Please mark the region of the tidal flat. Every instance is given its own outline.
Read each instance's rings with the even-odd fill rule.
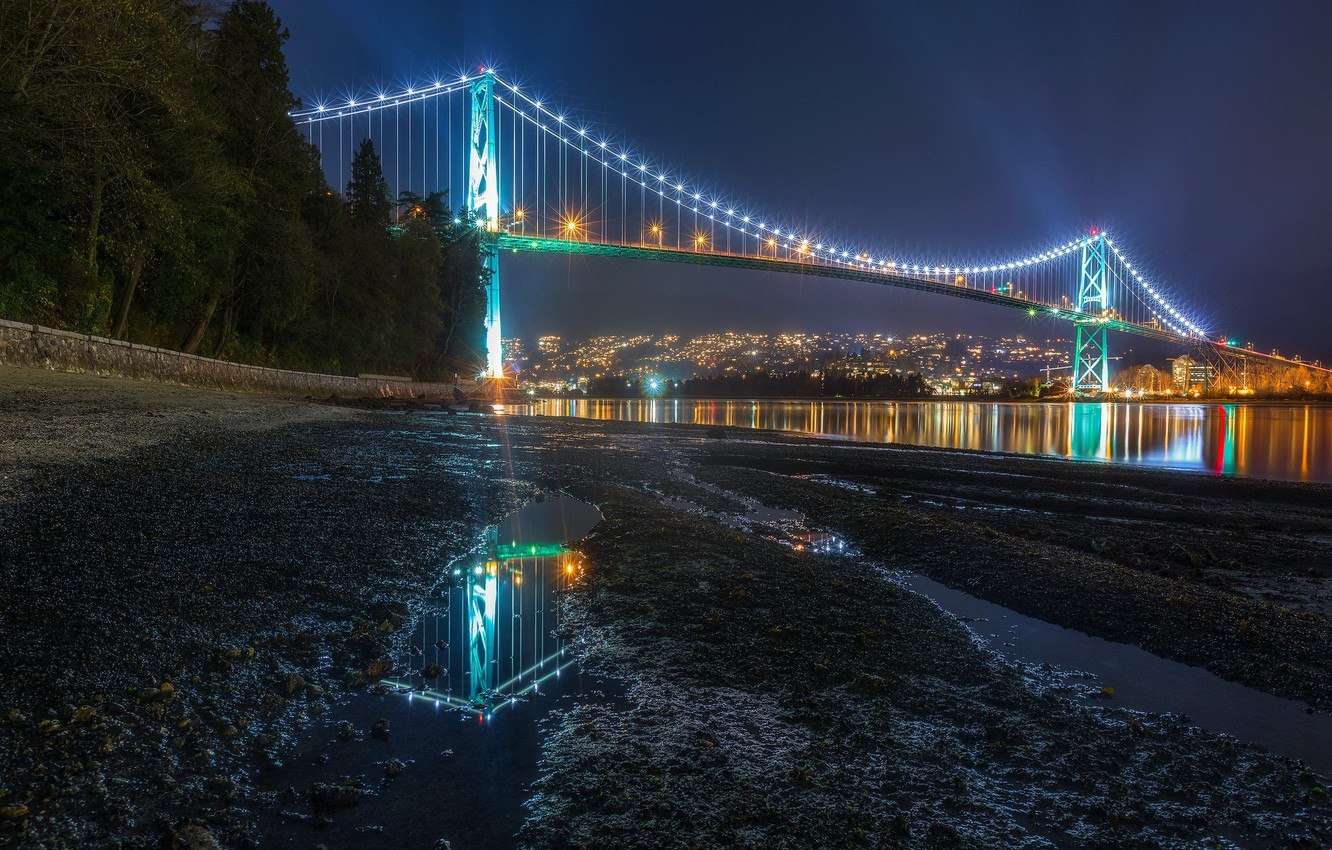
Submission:
[[[951,451],[835,444],[767,432],[435,412],[369,412],[280,400],[230,395],[21,371],[0,382],[6,400],[37,399],[29,416],[11,404],[0,422],[5,487],[0,490],[0,618],[0,843],[22,847],[108,846],[939,847],[1321,847],[1332,841],[1326,777],[1301,760],[1207,728],[1182,713],[1137,711],[1080,671],[1015,660],[902,579],[917,574],[1019,613],[1198,668],[1258,694],[1298,701],[1317,720],[1332,711],[1332,488]],[[513,715],[477,732],[493,763],[484,777],[449,746],[403,752],[403,731],[372,720],[411,696],[383,684],[412,670],[412,630],[453,568],[513,510],[563,493],[597,506],[604,519],[576,542],[584,578],[559,596],[561,632],[597,693],[525,697]],[[471,838],[437,812],[474,806],[481,783],[499,783],[513,833]],[[87,436],[73,411],[91,396],[105,397],[108,411]],[[29,455],[30,434],[49,418],[73,425]],[[520,720],[532,731],[522,760],[502,751]],[[332,764],[337,775],[302,785],[308,764]],[[439,712],[439,742],[460,726],[456,711]],[[413,819],[410,841],[393,840],[392,817]]]

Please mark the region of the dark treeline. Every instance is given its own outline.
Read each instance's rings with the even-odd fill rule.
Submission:
[[[45,324],[251,362],[325,371],[404,373],[427,379],[470,370],[483,360],[481,246],[466,222],[456,228],[444,196],[391,198],[373,148],[367,142],[358,153],[348,188],[327,186],[316,149],[305,142],[286,113],[296,107],[281,47],[288,35],[267,3],[243,0],[222,6],[173,0],[8,0],[0,3],[0,318]]]
[[[837,371],[829,371],[818,375],[803,370],[787,373],[752,372],[735,375],[694,377],[681,381],[661,381],[659,389],[655,390],[640,379],[609,377],[590,381],[586,394],[593,397],[637,397],[657,395],[665,397],[694,398],[754,398],[777,397],[802,398],[917,398],[929,396],[932,391],[918,373],[876,375],[872,377],[857,377]]]

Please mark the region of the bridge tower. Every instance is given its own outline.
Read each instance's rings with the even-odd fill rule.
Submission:
[[[494,235],[499,229],[499,167],[497,151],[493,72],[487,70],[471,84],[470,140],[468,163],[468,188],[467,207],[477,227]],[[502,377],[503,361],[501,328],[499,252],[491,244],[482,259],[487,273],[485,326],[487,353],[487,377],[494,378]]]
[[[1107,332],[1103,316],[1110,309],[1106,267],[1106,240],[1104,234],[1095,232],[1089,241],[1084,241],[1081,254],[1080,277],[1076,307],[1078,312],[1087,316],[1075,320],[1075,346],[1073,356],[1074,379],[1073,388],[1077,394],[1093,394],[1109,392]]]

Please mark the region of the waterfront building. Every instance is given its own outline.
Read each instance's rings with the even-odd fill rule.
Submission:
[[[1212,364],[1192,358],[1186,355],[1170,359],[1172,382],[1176,390],[1185,394],[1197,391],[1205,391],[1214,384],[1217,376],[1216,369]]]

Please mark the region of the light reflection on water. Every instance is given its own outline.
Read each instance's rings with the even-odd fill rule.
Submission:
[[[485,850],[513,847],[537,771],[542,734],[539,721],[558,705],[578,703],[617,704],[617,687],[584,673],[571,660],[559,635],[559,594],[577,578],[578,555],[565,550],[564,542],[584,537],[602,518],[595,506],[562,495],[526,506],[489,531],[480,550],[451,567],[412,632],[412,646],[393,659],[404,675],[392,681],[411,690],[403,693],[365,691],[335,703],[322,722],[301,736],[284,766],[259,775],[261,786],[277,798],[258,815],[264,848],[326,847],[330,850],[437,847],[444,836],[456,847]],[[279,794],[289,788],[307,789],[319,782],[342,784],[351,776],[375,791],[343,813],[311,809],[308,797],[285,801]],[[388,760],[396,759],[404,771],[398,779],[383,779]],[[441,665],[426,682],[420,672],[431,664]],[[371,732],[383,723],[386,733]]]
[[[483,717],[527,694],[541,691],[543,683],[574,663],[561,636],[558,595],[581,579],[584,568],[581,557],[563,547],[564,541],[581,537],[601,520],[597,508],[564,495],[528,506],[486,532],[485,545],[475,556],[456,565],[447,581],[446,601],[418,621],[400,666],[409,672],[384,683]]]
[[[1020,403],[952,401],[896,402],[850,401],[648,400],[550,399],[516,407],[516,413],[659,423],[682,423],[770,429],[861,441],[1040,455],[1210,472],[1217,474],[1332,483],[1332,407],[1319,405]]]

